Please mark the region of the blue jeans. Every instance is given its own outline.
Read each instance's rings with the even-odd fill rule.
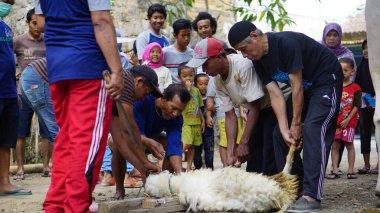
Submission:
[[[111,161],[112,163],[112,152],[107,143],[105,154],[104,155],[102,164],[101,169],[102,172],[112,172]],[[126,161],[126,171],[129,173],[133,171],[134,169],[133,165]]]
[[[44,82],[40,76],[36,73],[32,67],[27,66],[22,73],[20,80],[21,89],[22,95],[27,103],[33,110],[37,115],[40,121],[41,127],[48,135],[49,142],[53,143],[59,129],[56,123],[54,116],[53,106],[49,87],[48,83]]]

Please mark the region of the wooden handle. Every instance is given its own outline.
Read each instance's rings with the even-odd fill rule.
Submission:
[[[102,73],[103,77],[108,85],[109,82],[110,84],[111,78],[110,74],[108,70],[104,70]]]
[[[122,106],[120,100],[114,100],[118,111],[123,120],[129,134],[133,143],[138,146],[140,145],[137,140],[137,138],[133,130],[132,129],[131,123],[129,121],[127,115]],[[110,84],[111,79],[111,76],[108,70],[104,70],[102,73],[103,77],[108,85],[109,82]]]

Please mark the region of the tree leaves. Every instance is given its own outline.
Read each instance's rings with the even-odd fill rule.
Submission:
[[[286,0],[270,0],[269,5],[268,3],[264,4],[262,0],[255,0],[258,4],[259,7],[255,9],[252,5],[253,0],[244,0],[245,6],[234,7],[230,10],[236,15],[242,16],[243,20],[252,22],[257,20],[258,15],[259,16],[258,20],[260,23],[265,17],[265,21],[270,24],[273,31],[283,31],[284,26],[289,25],[289,26],[295,23],[288,14],[288,13],[282,4],[286,2]]]

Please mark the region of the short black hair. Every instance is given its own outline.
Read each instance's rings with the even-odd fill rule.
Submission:
[[[365,49],[365,46],[367,46],[367,39],[365,39],[362,43],[361,47],[362,45],[362,49]]]
[[[165,98],[165,100],[171,101],[176,95],[179,97],[181,102],[185,104],[187,104],[190,100],[190,94],[189,92],[183,84],[177,83],[172,83],[174,84],[170,84],[164,91],[163,94],[163,98]]]
[[[149,20],[155,12],[157,12],[163,14],[163,15],[166,20],[167,14],[167,12],[165,6],[164,6],[160,4],[156,3],[152,5],[148,8],[148,11],[147,16]]]
[[[197,84],[197,80],[202,77],[207,77],[205,78],[209,79],[209,76],[205,73],[200,73],[196,75],[194,79],[194,83],[195,87]]]
[[[186,64],[189,62],[182,62],[184,63],[180,63],[178,67],[178,78],[181,74],[181,71],[188,68],[194,69],[193,70],[195,74],[195,69],[191,67],[186,66]]]
[[[179,19],[175,21],[172,26],[173,28],[174,34],[177,35],[179,34],[180,30],[185,29],[190,29],[190,30],[192,29],[191,22],[191,21],[187,19]]]
[[[235,49],[231,48],[225,48],[224,51],[226,55],[235,54],[237,54],[237,51]]]
[[[30,9],[27,13],[26,18],[26,20],[28,24],[31,20],[32,18],[32,14],[33,16],[35,13],[35,8]]]
[[[194,30],[198,32],[197,23],[202,20],[208,19],[210,20],[210,24],[213,29],[212,34],[215,34],[217,29],[217,22],[215,18],[211,16],[212,15],[207,12],[200,12],[195,19],[192,24]]]
[[[349,65],[353,70],[355,66],[354,64],[354,61],[350,58],[345,58],[347,57],[343,58],[340,58],[339,61],[341,63],[345,63]]]

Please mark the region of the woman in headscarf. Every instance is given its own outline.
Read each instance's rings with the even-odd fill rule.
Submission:
[[[349,58],[353,60],[355,62],[354,54],[346,47],[342,46],[341,42],[342,40],[342,30],[340,25],[336,23],[328,23],[325,27],[323,33],[322,45],[323,45],[328,48],[335,54],[338,59],[345,58]],[[352,81],[355,79],[356,73],[356,71],[354,75],[351,79]],[[356,69],[356,63],[355,65],[355,71]]]

